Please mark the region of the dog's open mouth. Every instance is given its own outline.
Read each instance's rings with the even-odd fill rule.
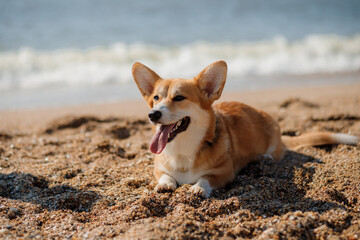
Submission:
[[[156,132],[151,141],[150,145],[150,149],[153,153],[160,154],[163,150],[168,142],[171,142],[177,135],[178,134],[186,130],[190,122],[190,117],[186,117],[174,123],[167,125],[161,125],[159,129]]]

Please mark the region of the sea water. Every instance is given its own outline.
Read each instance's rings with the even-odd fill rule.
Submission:
[[[360,1],[354,0],[227,0],[223,1],[207,0],[156,0],[152,1],[140,0],[103,0],[60,0],[0,0],[0,109],[6,109],[110,101],[141,97],[131,77],[131,67],[134,62],[139,61],[151,67],[163,77],[176,77],[187,78],[195,76],[200,70],[212,62],[221,59],[227,60],[229,71],[226,90],[255,89],[271,86],[279,86],[293,81],[291,76],[331,74],[360,72]],[[358,73],[349,78],[333,80],[337,81],[358,82]],[[308,82],[314,82],[311,77],[307,77]]]

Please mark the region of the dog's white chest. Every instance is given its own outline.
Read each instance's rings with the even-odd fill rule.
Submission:
[[[176,181],[179,185],[186,184],[192,184],[196,183],[199,178],[207,174],[206,173],[206,172],[198,169],[194,169],[194,159],[181,155],[178,155],[176,158],[172,157],[168,157],[167,160],[168,165],[169,163],[170,169],[166,168],[165,167],[161,165],[162,170],[175,179]]]

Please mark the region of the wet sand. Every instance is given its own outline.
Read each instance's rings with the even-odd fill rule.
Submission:
[[[106,238],[129,239],[267,239],[271,238],[278,239],[360,239],[360,146],[348,146],[344,145],[315,147],[305,147],[296,152],[288,152],[282,161],[276,162],[266,158],[243,169],[236,177],[233,183],[223,189],[216,190],[208,200],[189,193],[189,185],[180,186],[174,193],[157,193],[153,191],[156,184],[153,175],[153,156],[147,148],[152,135],[152,129],[146,118],[147,108],[145,101],[136,101],[99,105],[88,105],[46,109],[10,111],[0,112],[0,238],[17,238],[93,239]],[[283,134],[292,135],[312,131],[329,131],[347,133],[360,136],[360,84],[284,89],[244,92],[225,93],[221,100],[237,100],[266,111],[274,115],[279,121]]]

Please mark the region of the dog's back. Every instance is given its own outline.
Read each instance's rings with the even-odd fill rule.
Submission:
[[[215,112],[218,118],[221,118],[225,126],[225,129],[231,140],[231,152],[234,166],[234,170],[237,171],[244,167],[250,162],[257,159],[259,155],[266,154],[270,155],[273,159],[281,159],[285,149],[282,144],[281,138],[280,128],[276,120],[268,114],[244,104],[236,102],[224,102],[214,105]]]

